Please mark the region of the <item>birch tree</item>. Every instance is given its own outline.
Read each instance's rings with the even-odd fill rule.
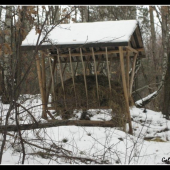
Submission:
[[[3,91],[2,102],[7,104],[8,103],[9,103],[11,91],[10,89],[11,83],[11,79],[10,68],[11,70],[10,63],[11,63],[10,61],[12,53],[12,49],[11,44],[12,43],[11,38],[11,34],[12,24],[11,26],[12,20],[12,6],[7,6],[6,9],[5,23],[4,28],[4,43],[2,44],[4,56],[3,63],[3,71],[4,81],[3,85],[4,85]]]

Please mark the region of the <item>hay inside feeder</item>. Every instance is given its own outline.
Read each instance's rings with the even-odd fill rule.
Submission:
[[[88,109],[112,109],[113,115],[117,115],[114,119],[115,121],[116,117],[118,117],[122,119],[126,117],[126,108],[124,95],[123,90],[120,83],[116,81],[111,81],[111,93],[109,87],[108,79],[106,76],[102,75],[98,75],[98,88],[99,100],[98,100],[96,84],[96,79],[94,75],[90,75],[86,76],[87,85],[88,97],[88,103],[87,100],[83,74],[75,77],[75,89],[76,91],[74,93],[74,87],[73,83],[72,78],[69,79],[64,82],[64,86],[65,92],[63,92],[62,86],[60,82],[55,88],[56,98],[55,107],[57,112],[58,111],[60,110],[63,118],[67,119],[73,116],[73,110],[76,109],[81,109],[84,111]],[[64,100],[64,96],[65,94],[65,98]]]

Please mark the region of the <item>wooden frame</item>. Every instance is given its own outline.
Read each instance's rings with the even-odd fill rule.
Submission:
[[[120,62],[121,66],[122,79],[123,85],[123,89],[126,103],[127,115],[127,117],[129,125],[129,133],[132,134],[133,134],[133,130],[132,127],[130,114],[129,107],[129,101],[127,89],[126,80],[125,73],[124,62],[123,51],[123,47],[119,47]]]
[[[140,51],[143,51],[145,49],[141,48],[135,49],[129,46],[126,46],[127,49],[131,51],[136,53]],[[111,50],[107,51],[108,56],[110,54],[115,54],[119,53],[119,50]],[[94,55],[103,55],[101,54],[105,55],[107,53],[104,51],[99,51],[94,53],[96,54]],[[92,56],[92,53],[90,52],[83,52],[83,56]],[[81,54],[79,53],[71,53],[71,56],[77,56],[81,57]],[[69,53],[67,54],[60,54],[60,57],[69,57]],[[50,54],[50,56],[54,56],[54,57],[58,55],[56,54]],[[128,51],[124,50],[123,49],[123,53],[126,53]]]
[[[132,70],[130,82],[130,88],[129,91],[131,97],[132,94],[132,89],[134,78],[135,68],[137,56],[139,54],[135,54],[133,61]]]
[[[87,85],[86,78],[85,74],[86,72],[83,60],[82,49],[80,47],[80,54],[83,68],[83,72],[84,78],[85,88],[87,101],[87,110],[88,108],[88,98]]]
[[[108,56],[107,47],[105,47],[106,55],[106,60],[107,66],[107,70],[108,74],[107,72],[108,75],[108,79],[110,92],[111,92],[111,88],[110,77],[110,73],[108,61]]]
[[[126,76],[127,86],[127,90],[128,98],[130,98],[129,85],[129,61],[130,63],[129,57],[129,53],[131,52],[127,51],[126,56]]]
[[[79,54],[80,58],[81,63],[82,61],[82,66],[84,78],[86,96],[87,100],[87,110],[88,108],[88,93],[87,89],[86,72],[84,64],[83,56],[87,54],[92,57],[93,63],[94,61],[94,66],[96,81],[97,92],[98,102],[99,100],[98,85],[97,71],[96,60],[96,55],[102,55],[104,54],[101,59],[104,61],[106,61],[107,67],[107,71],[109,86],[110,91],[111,91],[110,72],[110,67],[108,57],[109,59],[109,53],[111,56],[111,54],[119,52],[119,56],[122,76],[123,88],[126,103],[127,113],[127,117],[129,125],[129,133],[132,134],[133,132],[131,122],[129,107],[129,99],[131,96],[132,92],[132,88],[134,76],[136,60],[138,55],[138,50],[132,48],[132,47],[127,46],[123,47],[121,46],[115,51],[108,51],[106,46],[105,51],[99,52],[94,52],[94,50],[92,46],[91,48],[91,52],[87,52],[83,53],[81,48],[79,48],[80,52]],[[62,86],[64,95],[65,109],[67,109],[65,96],[64,81],[63,79],[64,69],[62,74],[61,67],[61,62],[60,58],[63,57],[63,54],[60,55],[58,48],[57,51],[57,58],[54,58],[54,61],[52,66],[51,64],[50,57],[49,60],[49,65],[51,78],[47,88],[46,86],[45,57],[44,53],[42,53],[42,59],[40,63],[40,58],[37,54],[36,59],[37,73],[38,75],[39,85],[42,98],[43,110],[42,118],[47,119],[47,116],[46,111],[47,113],[49,108],[47,106],[48,102],[48,98],[51,87],[52,87],[52,92],[55,93],[54,90],[54,76],[55,66],[57,62],[57,60],[60,68],[61,69],[59,69],[61,81]],[[72,57],[74,57],[75,53],[71,53],[71,49],[70,48],[68,49],[69,55],[69,61],[74,89],[75,95],[75,100],[76,98],[76,92],[74,78],[74,73],[72,63]],[[129,71],[130,65],[129,66],[130,57],[130,53],[134,54],[133,60],[131,77],[129,77]],[[125,65],[124,60],[126,57],[126,74],[125,71]],[[99,106],[100,106],[100,102],[99,102]],[[104,55],[105,57],[105,60],[104,59]],[[78,54],[77,52],[76,55]]]
[[[76,103],[76,108],[77,106],[77,100],[75,87],[74,74],[72,65],[71,52],[70,48],[67,50],[69,50],[70,62],[71,71],[72,75],[72,78],[74,90]]]
[[[47,119],[46,108],[46,97],[44,93],[43,84],[42,76],[41,71],[42,73],[40,65],[40,58],[38,53],[36,56],[36,63],[38,78],[40,90],[42,101],[42,111],[43,109],[42,114],[42,118]]]
[[[60,58],[59,54],[59,50],[57,48],[58,57],[58,61],[60,69],[60,74],[61,82],[63,90],[64,96],[64,102],[65,108],[67,111],[67,108],[65,96],[65,91],[64,86],[62,73],[61,68]]]
[[[96,64],[94,51],[92,46],[91,51],[92,49],[92,54],[94,62],[95,73],[96,81],[96,86],[97,88],[96,88],[98,100],[99,105],[100,107],[100,102],[98,89],[98,84],[97,71]]]
[[[48,67],[45,66],[45,55],[43,52],[41,58],[40,62],[40,56],[36,55],[36,63],[39,85],[41,95],[42,99],[42,106],[43,110],[42,117],[47,120],[47,115],[49,108],[47,107],[49,95],[52,90],[53,96],[55,96],[54,88],[56,83],[54,77],[55,68],[59,65],[59,73],[62,87],[64,95],[64,99],[65,109],[67,109],[64,82],[66,73],[65,69],[68,63],[70,64],[71,74],[72,80],[76,102],[76,107],[78,102],[76,96],[75,78],[79,63],[82,62],[82,72],[84,79],[85,90],[87,101],[87,109],[89,108],[88,93],[87,88],[88,86],[86,78],[87,72],[86,73],[85,62],[87,67],[89,61],[94,63],[94,73],[96,81],[96,88],[97,96],[99,103],[100,108],[99,88],[98,79],[98,69],[102,61],[106,62],[106,68],[107,66],[106,74],[108,78],[110,93],[111,91],[111,77],[110,79],[111,63],[115,60],[120,60],[120,68],[121,72],[123,89],[124,93],[126,108],[126,113],[129,125],[129,133],[131,134],[133,133],[130,114],[129,107],[129,101],[132,94],[133,80],[134,82],[135,67],[137,58],[144,58],[145,54],[141,35],[139,25],[137,25],[135,29],[130,36],[129,40],[120,42],[92,42],[81,44],[73,44],[72,42],[69,44],[63,44],[43,45],[39,46],[39,50],[43,50],[48,49],[49,51],[48,56],[49,64],[49,68],[48,70],[44,70]],[[36,46],[22,46],[21,50],[24,51],[34,50]],[[77,62],[76,68],[73,68],[73,62]],[[131,67],[132,69],[131,76],[129,76],[129,71]],[[49,75],[52,76],[48,78],[46,74],[47,72],[49,70]],[[62,64],[60,63],[66,63],[63,69],[61,68]],[[133,62],[134,63],[130,64],[130,59],[133,58]],[[53,64],[51,64],[51,58],[55,59],[54,60]],[[124,68],[126,64],[126,69]]]

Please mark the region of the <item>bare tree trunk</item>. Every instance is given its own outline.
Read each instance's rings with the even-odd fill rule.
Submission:
[[[165,76],[164,91],[164,99],[163,103],[162,112],[165,116],[166,114],[166,118],[169,118],[170,112],[170,52],[168,55],[168,66],[167,71]]]
[[[89,16],[88,11],[88,9],[89,11],[88,6],[80,6],[79,10],[80,8],[80,10],[82,21],[83,22],[88,22],[89,18],[88,20],[89,17],[87,16]]]
[[[55,6],[54,10],[54,14],[53,23],[55,24],[59,21],[60,17],[60,6]]]
[[[10,78],[11,80],[10,69],[11,69],[10,60],[12,52],[11,45],[11,37],[12,21],[12,6],[6,6],[6,12],[5,21],[4,32],[6,32],[4,36],[4,59],[3,66],[4,82],[4,86],[2,98],[2,102],[8,104],[9,104],[10,100],[10,96],[11,92],[10,90],[11,82]]]
[[[162,83],[164,83],[164,100],[162,109],[162,113],[167,116],[165,117],[168,118],[169,118],[170,112],[170,52],[168,57],[168,54],[167,56],[168,48],[168,36],[169,28],[168,30],[167,26],[169,11],[169,7],[161,6],[162,18],[162,35],[163,51],[163,59],[164,57],[163,67],[167,70],[163,70],[163,78]]]
[[[155,82],[158,88],[158,82],[159,84],[158,80],[157,69],[156,70],[157,66],[157,62],[156,61],[158,57],[156,50],[156,36],[154,22],[153,9],[155,9],[151,6],[149,6],[150,21],[151,31],[151,37],[152,49],[152,53],[154,68],[151,68],[155,70],[154,73],[155,71],[155,75],[153,75],[155,78]],[[156,106],[155,99],[154,101],[153,99],[153,105],[155,109]],[[151,89],[149,89],[150,95],[151,93]]]
[[[139,103],[135,103],[137,107],[142,107],[149,103],[151,100],[155,99],[161,90],[164,85],[164,81],[166,84],[165,77],[167,71],[168,57],[168,38],[167,21],[167,16],[168,18],[167,12],[169,7],[161,6],[161,10],[162,20],[161,24],[162,32],[162,37],[163,53],[163,60],[162,79],[158,88],[157,91],[153,92],[151,96],[150,94],[150,97],[145,98],[142,102],[143,103],[137,104]],[[163,114],[167,115],[168,113],[168,111],[164,111],[167,109],[162,109]],[[166,99],[164,99],[164,102],[166,102]],[[167,89],[164,90],[166,94],[166,91]]]
[[[149,6],[150,19],[151,29],[151,33],[152,47],[152,52],[154,63],[155,68],[156,66],[156,62],[155,64],[156,60],[155,62],[156,54],[156,37],[154,23],[153,11],[153,7]]]
[[[1,20],[2,8],[2,6],[0,6],[0,20]]]

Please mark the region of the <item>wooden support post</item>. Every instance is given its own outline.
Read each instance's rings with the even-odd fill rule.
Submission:
[[[120,54],[119,52],[120,56],[120,63],[121,67],[122,79],[124,94],[126,103],[127,113],[127,117],[129,125],[129,133],[132,134],[133,134],[133,130],[132,127],[130,114],[129,107],[129,103],[127,90],[126,81],[125,75],[124,62],[123,49],[124,48],[120,46],[119,49]]]
[[[107,69],[108,75],[109,87],[111,93],[111,89],[110,76],[110,72],[109,67],[108,58],[107,47],[105,47],[106,55]]]
[[[43,109],[42,113],[42,117],[43,119],[47,119],[46,106],[46,102],[44,94],[43,86],[42,79],[41,70],[40,63],[40,59],[37,53],[36,58],[36,63],[38,78],[40,91],[42,100],[42,111]]]
[[[99,71],[100,61],[98,61],[97,68],[98,73]]]
[[[76,107],[77,109],[77,100],[75,87],[75,83],[73,69],[71,55],[71,51],[69,47],[68,51],[69,49],[70,62],[71,71],[72,75],[72,78],[74,90],[75,95]]]
[[[88,98],[87,85],[85,72],[84,61],[83,60],[82,49],[80,47],[80,54],[82,63],[83,71],[84,78],[85,88],[87,101],[87,110],[88,108]]]
[[[66,64],[65,62],[64,67],[62,71],[62,75],[64,78],[65,75],[64,74],[67,66],[67,62]]]
[[[127,89],[128,99],[130,97],[130,93],[129,84],[129,61],[130,53],[128,50],[127,52],[126,55],[127,53],[126,60],[126,75],[127,85]]]
[[[60,75],[62,87],[63,88],[64,98],[65,109],[67,110],[66,102],[65,97],[65,91],[64,86],[62,73],[61,69],[61,65],[59,55],[59,50],[57,48],[57,50],[58,56],[57,54],[58,58],[58,62],[60,67],[59,71],[60,69]]]
[[[135,49],[129,46],[126,46],[127,49],[135,53],[137,53],[139,52]]]
[[[132,89],[134,77],[135,70],[135,66],[138,53],[137,55],[136,53],[133,60],[132,71],[130,81],[130,88],[129,93],[131,94],[129,94],[131,97],[132,93]]]
[[[88,68],[89,64],[89,61],[86,61],[86,67],[85,65],[86,75],[89,75],[90,73],[89,66]]]
[[[45,56],[43,50],[41,54],[42,59],[41,59],[42,73],[42,80],[43,92],[44,92],[43,96],[45,97],[44,101],[46,102],[44,103],[47,103],[46,99],[45,95],[46,97],[46,78],[45,65]]]
[[[51,76],[47,89],[46,101],[48,102],[48,100],[51,88],[52,81],[52,77]],[[55,57],[54,60],[52,67],[52,74],[54,75],[55,68],[57,61],[57,59]]]
[[[108,54],[120,53],[119,52],[119,50],[111,50],[107,52],[109,53]],[[98,55],[103,55],[101,54],[105,55],[105,51],[96,51],[95,54]],[[91,52],[83,52],[83,56],[91,56],[92,55]],[[72,53],[72,56],[80,57],[81,56],[80,53]],[[69,57],[69,54],[60,54],[61,57]],[[132,51],[134,52],[138,51],[128,46],[126,47],[130,50],[134,50]],[[56,56],[56,54],[51,54],[51,56]],[[126,50],[125,50],[122,52],[126,53]]]
[[[111,70],[112,58],[114,58],[110,56],[110,59],[109,70],[111,74]],[[111,55],[112,55],[112,54],[111,53]]]
[[[78,68],[79,62],[77,62],[76,65],[74,76],[76,76],[76,73]]]
[[[100,107],[100,102],[98,88],[98,84],[97,71],[95,57],[93,47],[90,49],[92,50],[92,54],[94,62],[94,66],[96,79],[96,84],[97,90],[96,88],[97,93],[98,101]]]
[[[56,101],[56,98],[54,84],[54,72],[52,70],[51,59],[49,58],[48,57],[49,61],[50,70],[52,81],[52,96],[53,98],[52,105],[55,106],[55,104],[53,102]]]

